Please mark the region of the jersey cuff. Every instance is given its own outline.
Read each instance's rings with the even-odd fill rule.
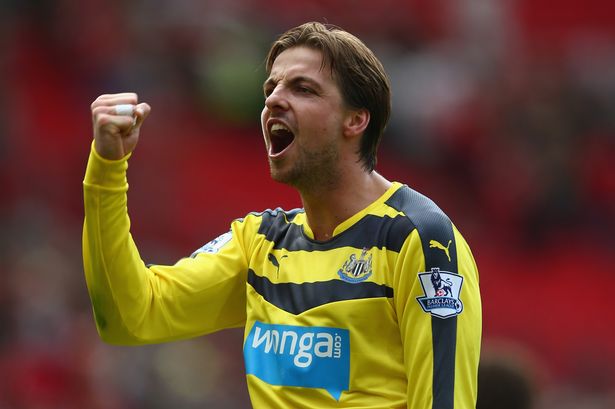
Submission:
[[[105,159],[97,153],[94,146],[94,142],[92,142],[85,177],[83,183],[87,186],[96,186],[108,188],[121,188],[127,186],[126,172],[128,167],[128,163],[131,153],[118,160],[113,160]]]

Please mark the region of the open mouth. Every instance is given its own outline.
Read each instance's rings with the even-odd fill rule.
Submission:
[[[292,131],[287,127],[283,124],[279,123],[274,123],[270,128],[270,138],[271,142],[270,155],[277,155],[284,151],[287,147],[291,145],[294,140],[294,135]]]

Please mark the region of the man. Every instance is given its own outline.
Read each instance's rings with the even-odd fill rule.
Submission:
[[[244,356],[249,391],[254,408],[469,408],[475,406],[481,330],[481,308],[476,267],[467,244],[452,223],[432,201],[399,182],[390,182],[374,171],[377,147],[390,113],[390,85],[380,62],[360,40],[343,30],[311,22],[287,31],[273,45],[267,58],[267,78],[264,84],[265,102],[261,122],[272,178],[297,188],[304,209],[263,211],[232,222],[230,230],[172,266],[145,266],[131,238],[126,203],[126,163],[137,143],[140,126],[151,110],[132,93],[100,96],[92,105],[94,140],[85,178],[84,266],[98,330],[104,341],[123,344],[139,344],[177,340],[232,327],[244,327]]]

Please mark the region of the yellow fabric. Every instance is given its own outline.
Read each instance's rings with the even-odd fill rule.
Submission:
[[[244,355],[247,360],[247,383],[254,408],[433,408],[433,364],[432,319],[438,320],[422,309],[416,298],[425,295],[417,275],[426,271],[423,245],[417,229],[409,229],[407,237],[393,238],[401,247],[393,250],[384,246],[365,248],[337,244],[365,240],[352,236],[366,219],[379,221],[404,220],[406,216],[385,202],[403,186],[397,182],[380,198],[367,208],[338,226],[332,240],[324,244],[313,241],[307,233],[306,215],[301,211],[285,212],[279,210],[250,214],[231,223],[230,233],[181,260],[172,266],[145,266],[132,239],[127,208],[127,157],[118,161],[103,160],[92,148],[84,181],[85,219],[83,235],[83,254],[85,275],[99,333],[107,343],[134,345],[183,339],[231,327],[245,327]],[[460,297],[464,309],[457,317],[454,393],[454,408],[474,408],[476,397],[476,381],[481,332],[481,309],[477,270],[469,248],[459,232],[453,227],[458,263],[458,272],[463,278]],[[306,356],[311,363],[339,368],[343,359],[348,359],[348,386],[337,394],[334,387],[319,384],[322,371],[301,377],[301,372],[278,374],[271,361],[299,371],[292,363],[305,340],[313,341]],[[342,298],[347,296],[345,289],[355,290],[359,286],[385,288],[392,290],[391,296],[357,296],[306,307],[303,299],[293,300],[290,307],[280,307],[268,291],[296,291],[313,300],[327,299],[328,287]],[[338,350],[343,356],[337,361],[324,341],[347,331],[349,349]],[[355,269],[356,277],[345,270],[351,259],[366,261],[369,255],[369,267]],[[373,237],[386,237],[387,231],[375,231]],[[319,289],[317,294],[310,293],[310,284]],[[293,382],[273,381],[279,376]],[[256,290],[262,283],[268,290]],[[294,234],[294,240],[282,241]],[[294,307],[305,310],[291,312]]]

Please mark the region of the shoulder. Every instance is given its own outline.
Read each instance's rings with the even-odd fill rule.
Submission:
[[[441,266],[451,266],[456,265],[456,250],[454,229],[451,220],[433,200],[407,186],[403,185],[384,203],[402,213],[411,223],[418,233],[422,245],[426,268]]]
[[[252,212],[242,218],[236,219],[234,223],[255,227],[259,233],[264,234],[272,230],[278,230],[293,223],[298,216],[305,214],[304,209],[298,208],[287,210],[280,208],[276,208],[274,209],[268,209],[258,212]]]
[[[404,214],[420,232],[443,228],[451,228],[451,220],[432,199],[412,189],[406,185],[402,185],[398,190],[394,192],[388,200],[386,200],[385,204],[398,211]]]

